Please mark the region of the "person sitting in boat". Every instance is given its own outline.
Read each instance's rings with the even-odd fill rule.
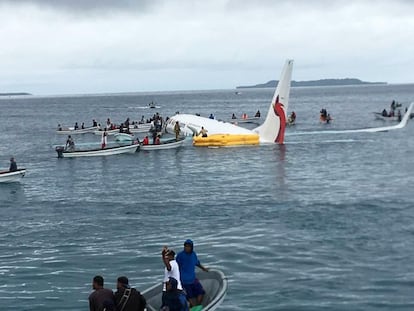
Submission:
[[[232,119],[237,119],[237,118],[233,112],[232,117]]]
[[[258,110],[255,115],[255,117],[260,118],[261,114],[259,110]]]
[[[200,135],[203,137],[207,137],[207,133],[208,131],[202,126],[200,131],[199,134]]]
[[[188,303],[185,295],[182,291],[178,289],[178,281],[174,277],[170,277],[166,283],[166,291],[162,297],[162,305],[160,311],[188,311],[189,309]]]
[[[160,135],[157,135],[154,142],[155,145],[160,145],[161,143],[160,139]]]
[[[74,130],[78,130],[79,129],[78,122],[75,122],[74,129]]]
[[[61,124],[58,124],[58,131],[62,131],[63,130]]]
[[[83,123],[82,121],[81,128],[81,129],[85,129],[84,121]]]
[[[243,113],[242,115],[242,119],[246,120],[248,117],[246,113]]]
[[[144,296],[137,290],[129,285],[129,279],[125,276],[121,276],[117,278],[117,290],[114,295],[115,304],[116,306],[116,310],[129,311],[138,311],[145,310],[147,304]]]
[[[98,125],[96,120],[94,118],[93,120],[93,125],[91,126],[95,127],[99,126]]]
[[[9,171],[12,172],[17,171],[17,164],[13,156],[12,158],[11,156],[10,160],[10,164]]]
[[[402,114],[400,109],[399,108],[397,115],[399,123],[402,119]]]
[[[145,137],[142,142],[143,145],[149,145],[149,140],[148,136],[145,136]]]
[[[386,109],[383,109],[382,114],[383,117],[387,117],[388,115],[388,114]]]
[[[65,150],[72,151],[75,149],[75,144],[73,139],[70,134],[69,136],[68,134],[67,142],[66,140]]]

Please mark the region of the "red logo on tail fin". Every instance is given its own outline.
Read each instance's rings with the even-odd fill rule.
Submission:
[[[274,106],[274,110],[275,114],[279,117],[280,121],[280,124],[278,134],[275,140],[275,143],[282,144],[284,143],[284,139],[286,124],[286,115],[285,113],[283,104],[279,102],[279,94],[276,98],[276,100]]]

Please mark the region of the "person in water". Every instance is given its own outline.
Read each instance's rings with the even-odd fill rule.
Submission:
[[[201,304],[204,296],[205,292],[200,282],[196,277],[195,272],[195,267],[198,267],[204,271],[208,272],[208,269],[201,264],[194,249],[194,245],[192,240],[189,239],[184,242],[184,250],[179,253],[176,258],[179,267],[181,279],[181,283],[186,292],[188,301],[190,302],[190,307],[196,306]]]
[[[9,171],[12,172],[17,171],[17,164],[13,156],[12,158],[11,156],[10,160],[10,164]]]
[[[154,142],[155,145],[160,145],[161,143],[160,139],[160,135],[157,135]]]
[[[211,113],[209,117],[211,119],[215,119],[214,115]]]
[[[93,278],[92,286],[94,291],[89,295],[89,307],[90,311],[101,311],[105,308],[110,305],[114,305],[114,295],[112,290],[104,288],[104,280],[102,276],[98,275]]]
[[[126,276],[122,276],[117,278],[117,290],[114,295],[115,303],[116,307],[116,311],[141,311],[145,310],[146,306],[146,300],[144,296],[140,292],[134,288],[130,287],[128,278]]]

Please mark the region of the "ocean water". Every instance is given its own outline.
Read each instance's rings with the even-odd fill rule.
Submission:
[[[297,124],[287,129],[285,145],[214,149],[193,147],[190,140],[182,149],[93,158],[58,159],[52,146],[64,143],[66,137],[54,134],[58,123],[71,127],[76,121],[90,125],[95,118],[103,123],[108,117],[119,123],[130,117],[133,121],[157,112],[167,117],[178,111],[185,113],[215,114],[217,118],[226,119],[233,114],[266,112],[273,94],[273,89],[242,90],[237,96],[235,90],[67,96],[0,98],[0,167],[8,167],[9,156],[15,156],[19,166],[27,168],[27,174],[20,183],[0,185],[0,310],[87,310],[92,278],[97,274],[104,275],[106,287],[114,289],[117,276],[126,275],[134,287],[142,290],[161,280],[164,268],[159,254],[164,244],[180,252],[184,240],[190,237],[204,266],[220,268],[229,279],[228,293],[219,310],[414,310],[414,188],[414,125],[412,121],[402,130],[376,133],[347,133],[327,134],[323,131],[383,126],[383,121],[375,120],[372,112],[388,109],[393,98],[407,106],[414,98],[414,85],[372,85],[355,87],[292,88],[289,110],[297,113]],[[326,108],[335,120],[330,124],[319,124],[320,108]],[[99,142],[101,137],[88,134],[76,138],[76,143]],[[150,110],[147,106],[153,99],[161,108]],[[301,135],[310,131],[321,131],[310,135]]]

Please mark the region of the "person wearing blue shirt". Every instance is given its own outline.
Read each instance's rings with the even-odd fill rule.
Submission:
[[[200,282],[196,277],[195,272],[195,268],[196,266],[203,270],[207,272],[209,270],[202,265],[198,259],[196,252],[193,249],[194,245],[192,240],[189,239],[184,242],[184,250],[179,253],[176,258],[180,271],[181,282],[183,287],[185,290],[191,307],[201,304],[204,296],[205,292]]]

